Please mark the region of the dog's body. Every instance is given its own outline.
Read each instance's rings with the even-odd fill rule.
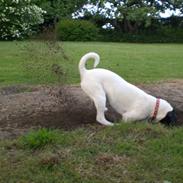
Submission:
[[[97,116],[96,118],[98,122],[104,125],[113,125],[113,123],[107,121],[104,114],[107,109],[106,106],[106,100],[107,98],[110,104],[116,111],[122,115],[125,122],[130,121],[134,121],[148,119],[152,117],[156,103],[156,98],[146,93],[140,89],[133,85],[129,83],[116,74],[108,70],[102,69],[95,69],[87,70],[85,67],[86,61],[91,58],[95,59],[94,66],[95,67],[99,64],[100,59],[98,54],[91,52],[82,57],[79,64],[79,68],[81,79],[81,87],[84,91],[94,102],[97,112]],[[166,117],[166,113],[173,111],[172,106],[165,100],[161,99],[155,121],[159,121]]]

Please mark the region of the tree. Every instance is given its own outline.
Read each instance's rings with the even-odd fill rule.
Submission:
[[[183,15],[183,1],[181,0],[177,0],[173,1],[173,3],[174,11],[176,9],[180,10],[180,11]]]
[[[97,7],[97,12],[94,14],[97,14],[97,18],[96,21],[100,19],[98,15],[100,15],[100,17],[104,16],[104,12],[105,13],[105,17],[108,17],[110,23],[118,30],[129,33],[136,33],[142,28],[144,29],[149,27],[152,23],[153,20],[158,18],[159,17],[160,17],[159,13],[162,12],[162,14],[165,10],[170,9],[172,10],[179,9],[183,12],[183,4],[182,0],[129,0],[91,0],[91,3],[95,4],[98,8]],[[88,17],[88,13],[86,9],[86,14]]]
[[[22,38],[26,36],[31,33],[32,29],[33,26],[39,24],[43,23],[44,19],[43,18],[43,14],[46,12],[37,6],[38,5],[33,4],[31,0],[0,0],[0,26],[1,24],[0,31],[0,39],[6,39],[4,40],[13,39]]]
[[[74,12],[80,8],[86,3],[87,3],[87,0],[34,0],[35,3],[47,12],[44,17],[45,18],[45,22],[49,24],[54,24],[60,19],[64,17],[70,18],[73,12]]]

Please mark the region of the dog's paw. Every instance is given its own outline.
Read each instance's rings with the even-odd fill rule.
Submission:
[[[111,123],[106,126],[115,126],[113,125],[115,124]]]
[[[114,126],[114,124],[110,122],[106,122],[101,124],[104,124],[102,125],[109,126]]]

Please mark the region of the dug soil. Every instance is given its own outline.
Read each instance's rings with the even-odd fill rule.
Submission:
[[[36,129],[42,127],[57,128],[61,128],[69,130],[78,127],[80,127],[87,124],[98,125],[95,120],[96,112],[93,102],[86,96],[79,86],[25,86],[20,85],[16,86],[0,87],[0,139],[11,138],[24,133],[32,128]],[[177,125],[183,125],[183,80],[175,80],[173,81],[161,82],[154,84],[147,84],[149,85],[142,84],[137,86],[154,96],[164,98],[171,103],[174,107],[177,113],[178,121]],[[121,116],[114,111],[109,105],[109,110],[106,114],[106,117],[110,120],[115,122],[120,120]]]

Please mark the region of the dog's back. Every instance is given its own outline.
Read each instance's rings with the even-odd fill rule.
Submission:
[[[133,85],[129,83],[122,78],[120,76],[113,72],[105,69],[97,68],[88,70],[84,67],[86,63],[89,58],[93,58],[95,62],[94,66],[96,66],[99,62],[99,56],[95,53],[91,52],[82,57],[79,64],[79,68],[81,77],[81,87],[92,99],[95,98],[95,95],[100,95],[95,93],[102,89],[109,102],[114,109],[121,114],[127,110],[129,110],[138,104],[139,106],[142,99],[144,102],[148,96],[145,92]]]

